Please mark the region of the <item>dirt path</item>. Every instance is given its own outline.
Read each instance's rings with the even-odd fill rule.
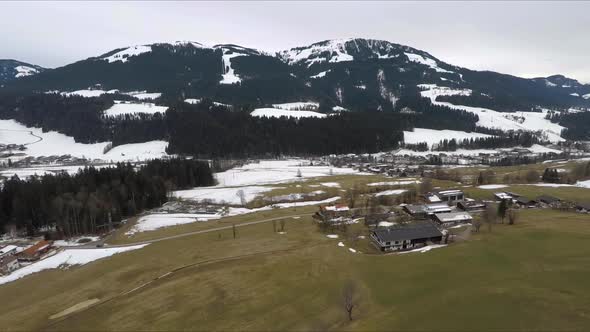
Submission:
[[[302,245],[284,249],[265,251],[248,254],[238,255],[200,261],[178,267],[155,278],[145,283],[126,291],[121,292],[101,301],[102,300],[93,299],[79,303],[50,317],[53,321],[46,325],[45,329],[55,325],[75,315],[90,309],[107,303],[117,299],[131,294],[141,290],[161,280],[173,278],[175,273],[192,268],[219,263],[249,258],[266,255],[271,255],[279,253],[286,253],[306,248],[310,248],[322,245],[328,245],[325,243],[318,243],[311,245]]]

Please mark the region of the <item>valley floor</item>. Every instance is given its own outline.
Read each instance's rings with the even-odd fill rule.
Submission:
[[[131,236],[125,234],[134,224],[134,219],[106,240],[111,246],[150,243],[143,248],[119,254],[78,267],[48,270],[0,286],[0,327],[10,330],[244,330],[252,331],[271,330],[416,330],[590,330],[590,284],[586,281],[590,271],[590,215],[546,209],[522,210],[517,225],[495,224],[490,231],[484,226],[478,234],[461,227],[455,230],[459,240],[450,245],[425,252],[379,255],[369,242],[367,227],[355,223],[335,239],[320,231],[311,217],[317,206],[294,206],[288,208],[272,209],[137,233]],[[366,189],[370,183],[390,181],[382,176],[344,174],[285,183],[264,193],[264,197],[321,190],[329,197],[355,185]],[[517,189],[531,195],[546,193],[590,201],[590,189],[579,187],[548,187],[520,185]],[[349,322],[344,306],[342,291],[350,283],[355,284],[353,320]],[[464,189],[468,195],[483,199],[491,198],[494,190],[471,186]],[[455,182],[434,180],[433,185],[443,187],[458,186]],[[477,173],[476,169],[466,168],[461,171],[465,178]],[[278,233],[272,221],[284,221],[284,229]],[[248,204],[254,209],[265,202],[255,200]],[[497,174],[514,171],[510,168],[496,168]],[[408,179],[402,186],[417,186]]]

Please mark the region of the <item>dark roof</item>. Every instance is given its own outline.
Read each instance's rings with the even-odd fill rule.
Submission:
[[[407,240],[438,237],[442,236],[442,234],[433,224],[427,223],[414,223],[412,224],[378,229],[373,232],[376,237],[382,242],[387,242],[401,240]]]
[[[552,203],[560,201],[560,199],[556,197],[548,195],[542,195],[537,197],[537,200],[542,202],[545,203]]]
[[[577,203],[575,208],[582,209],[590,211],[590,203]]]
[[[529,199],[523,196],[522,196],[515,199],[517,203],[525,204],[529,204],[534,203],[537,201]]]
[[[479,201],[461,201],[457,203],[458,206],[468,208],[474,208],[481,207],[485,208],[486,206],[487,205],[483,202]]]

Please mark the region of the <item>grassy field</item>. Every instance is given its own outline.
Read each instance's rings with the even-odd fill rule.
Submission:
[[[319,232],[309,216],[287,222],[285,235],[274,233],[271,224],[260,224],[239,228],[237,239],[233,239],[231,230],[191,236],[152,244],[143,249],[119,255],[81,267],[44,272],[0,287],[0,298],[5,299],[0,314],[0,327],[9,330],[217,330],[447,330],[586,330],[590,328],[590,283],[586,282],[590,271],[590,218],[586,215],[565,213],[549,210],[524,210],[517,226],[495,225],[490,234],[484,226],[481,233],[472,235],[469,240],[429,252],[400,255],[377,255],[355,254],[337,245],[339,240],[329,239]],[[350,279],[357,285],[354,321],[347,321],[341,297],[342,285]],[[55,320],[48,318],[73,306],[99,298],[98,305]],[[183,265],[196,265],[176,272],[130,294],[121,294]],[[355,244],[344,238],[344,244],[364,251],[368,246],[366,239]]]

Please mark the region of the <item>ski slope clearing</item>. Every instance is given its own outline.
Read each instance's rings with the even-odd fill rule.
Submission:
[[[151,52],[152,50],[151,46],[147,45],[137,45],[139,46],[134,46],[124,49],[109,56],[100,59],[106,60],[110,63],[120,61],[124,63],[128,61],[132,57],[137,56],[141,54]]]
[[[453,73],[453,72],[443,69],[439,67],[437,62],[434,59],[426,58],[420,55],[406,52],[407,53],[403,53],[408,57],[409,61],[422,64],[427,66],[433,69],[438,72],[445,73]]]
[[[336,39],[314,44],[304,48],[296,48],[281,52],[281,57],[290,64],[305,62],[308,67],[317,62],[319,63],[327,61],[331,63],[350,61],[354,60],[353,56],[347,53],[345,43],[353,39]]]
[[[273,108],[275,108],[285,110],[317,110],[319,107],[319,103],[310,101],[306,102],[296,102],[277,104],[272,104]]]
[[[121,115],[132,114],[144,113],[146,114],[165,113],[168,108],[167,106],[157,106],[152,103],[135,103],[127,102],[115,101],[115,104],[110,108],[104,111],[104,115],[109,117],[113,117]]]
[[[306,118],[310,117],[321,118],[325,118],[326,114],[310,111],[304,111],[286,110],[275,108],[259,108],[250,113],[251,116],[257,117],[278,118],[282,117],[295,118]]]
[[[232,59],[239,56],[244,56],[247,54],[233,53],[225,53],[229,51],[224,50],[224,54],[222,56],[222,60],[224,71],[222,78],[219,82],[221,84],[233,84],[241,82],[241,78],[238,77],[233,68],[231,62]]]
[[[8,275],[0,277],[0,285],[17,280],[24,277],[44,270],[62,268],[66,268],[70,266],[83,265],[117,254],[139,249],[144,247],[147,245],[138,245],[134,246],[111,248],[89,249],[66,249],[54,255],[17,270]]]
[[[544,118],[548,111],[544,110],[541,112],[518,112],[514,113],[498,112],[490,109],[460,105],[455,105],[448,102],[435,101],[437,96],[452,95],[470,95],[472,90],[466,89],[454,89],[446,87],[439,87],[433,84],[421,84],[419,87],[426,90],[420,92],[422,96],[431,99],[432,103],[436,105],[446,106],[455,109],[463,110],[478,115],[479,119],[477,125],[484,127],[506,130],[542,131],[546,135],[548,140],[552,142],[565,141],[560,135],[563,127]]]
[[[436,144],[443,140],[448,140],[455,139],[458,141],[465,139],[491,137],[491,135],[484,134],[478,133],[470,133],[461,131],[449,130],[439,130],[420,128],[414,128],[414,131],[404,131],[404,142],[410,144],[423,143],[423,142],[427,143],[429,147],[431,147]]]
[[[110,142],[103,142],[91,144],[77,143],[74,138],[54,131],[43,132],[41,128],[32,127],[28,128],[14,120],[0,120],[0,142],[9,142],[15,144],[26,144],[26,150],[22,151],[26,156],[38,157],[45,156],[56,156],[69,155],[79,158],[85,158],[91,160],[116,161],[133,161],[160,158],[167,155],[165,151],[167,144],[165,141],[153,141],[141,143],[128,144],[115,147],[105,154],[103,153],[106,146]],[[19,159],[15,157],[14,160]]]

